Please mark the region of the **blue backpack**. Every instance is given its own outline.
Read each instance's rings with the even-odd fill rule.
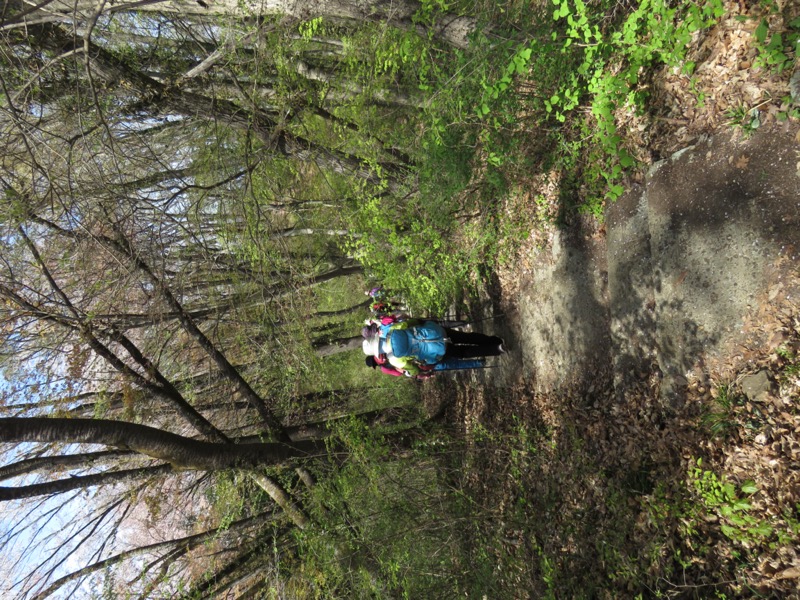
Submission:
[[[445,331],[440,324],[430,321],[426,321],[419,325],[411,326],[401,323],[381,327],[381,337],[387,339],[391,347],[392,354],[399,358],[412,358],[422,364],[434,365],[440,362],[443,358],[446,350],[447,338]]]

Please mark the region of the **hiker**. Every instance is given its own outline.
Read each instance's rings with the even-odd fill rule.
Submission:
[[[474,332],[464,332],[443,327],[434,321],[411,320],[378,326],[377,332],[371,335],[371,328],[366,328],[361,332],[366,336],[361,347],[367,356],[376,357],[375,362],[380,365],[384,354],[390,366],[410,377],[416,377],[430,371],[483,367],[482,361],[468,360],[500,355],[505,352],[502,338]]]
[[[419,365],[421,371],[413,376],[408,372],[398,369],[390,364],[385,354],[377,356],[367,356],[365,362],[367,366],[374,369],[379,367],[382,373],[392,376],[401,376],[412,377],[419,380],[429,379],[439,372],[451,370],[464,370],[485,367],[485,362],[483,358],[467,359],[445,359],[434,365]]]
[[[369,308],[373,315],[378,319],[396,312],[402,310],[402,304],[396,300],[390,299],[389,295],[382,285],[364,292],[374,301],[370,304]]]
[[[382,354],[377,356],[366,356],[365,362],[366,366],[374,369],[379,367],[382,373],[395,377],[412,376],[403,371],[398,369],[390,364],[385,354]],[[414,378],[423,380],[434,376],[432,370],[421,370]]]

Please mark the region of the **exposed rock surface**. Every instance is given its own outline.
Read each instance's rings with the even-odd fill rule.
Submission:
[[[664,409],[680,405],[689,379],[733,359],[747,362],[746,350],[769,344],[770,332],[753,327],[754,317],[766,304],[800,303],[800,147],[796,124],[764,128],[747,140],[732,132],[705,139],[652,166],[643,184],[631,190],[607,210],[605,239],[584,236],[574,228],[561,230],[546,255],[539,256],[534,271],[513,302],[519,311],[507,323],[516,353],[502,360],[505,367],[486,374],[500,384],[514,374],[535,382],[536,389],[550,391],[577,384],[590,385],[594,372],[612,364],[618,399],[622,399],[632,382],[656,376]]]

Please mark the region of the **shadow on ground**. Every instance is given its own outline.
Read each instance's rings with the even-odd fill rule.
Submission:
[[[648,175],[646,186],[633,190],[607,213],[605,238],[586,234],[579,221],[560,231],[550,253],[540,256],[534,273],[517,298],[504,302],[506,318],[491,321],[493,330],[512,339],[513,354],[500,360],[500,367],[452,380],[446,421],[458,424],[469,442],[461,486],[476,500],[471,517],[471,536],[483,553],[472,558],[500,564],[487,589],[497,598],[536,597],[651,597],[702,598],[719,591],[733,597],[774,597],[772,588],[750,589],[740,583],[757,571],[758,565],[738,563],[718,525],[695,524],[708,541],[687,535],[681,495],[691,466],[711,451],[710,434],[701,416],[709,411],[708,388],[726,372],[747,372],[768,359],[773,332],[757,323],[768,313],[799,314],[800,278],[797,257],[800,246],[800,179],[795,127],[761,132],[748,141],[726,136],[706,140],[656,166]],[[481,590],[485,582],[474,581],[472,589]]]

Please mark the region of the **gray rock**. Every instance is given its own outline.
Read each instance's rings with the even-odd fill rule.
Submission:
[[[789,83],[789,87],[790,95],[792,100],[795,105],[800,105],[800,69],[797,69],[793,74],[791,78]]]
[[[770,378],[769,373],[764,370],[742,379],[741,384],[742,391],[748,399],[752,401],[763,399],[766,395],[774,394],[777,390],[776,386]]]

